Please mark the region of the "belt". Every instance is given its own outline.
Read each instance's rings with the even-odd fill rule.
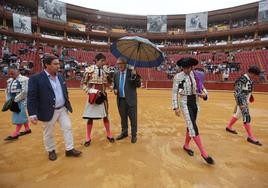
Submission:
[[[63,107],[65,106],[59,106],[61,107],[57,107],[53,109],[58,110],[62,108]]]

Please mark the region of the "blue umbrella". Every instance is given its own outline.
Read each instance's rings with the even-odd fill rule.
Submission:
[[[117,58],[121,56],[127,58],[129,64],[135,67],[156,67],[160,65],[164,60],[164,55],[162,51],[154,44],[147,39],[141,37],[135,36],[131,36],[129,37],[124,37],[113,43],[111,47],[111,53]]]

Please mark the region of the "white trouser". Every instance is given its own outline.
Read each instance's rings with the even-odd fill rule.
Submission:
[[[71,122],[66,108],[64,107],[62,108],[54,111],[54,114],[51,120],[47,122],[43,122],[43,137],[45,148],[48,152],[54,150],[56,150],[53,133],[54,133],[54,128],[57,121],[58,121],[60,125],[63,132],[65,145],[66,150],[68,151],[72,149],[73,149],[73,139],[71,127]]]

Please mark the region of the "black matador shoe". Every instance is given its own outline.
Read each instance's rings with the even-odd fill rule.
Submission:
[[[213,159],[213,157],[212,159],[209,155],[207,158],[201,155],[206,162],[211,165],[214,165],[215,163]]]
[[[84,145],[85,147],[89,147],[91,143],[91,140],[87,141],[85,141]]]
[[[19,136],[20,135],[21,136],[29,134],[32,132],[31,129],[28,130],[20,132]]]
[[[183,148],[189,156],[194,156],[194,151],[190,149],[187,149],[184,145]]]
[[[227,127],[226,126],[226,131],[231,133],[234,134],[239,134],[234,130],[230,129]]]
[[[7,141],[11,141],[16,140],[19,138],[19,135],[15,136],[8,136],[3,140]]]
[[[249,142],[256,145],[261,146],[263,145],[258,141],[255,141],[249,137],[247,139],[248,143]]]
[[[109,138],[111,137],[107,137],[107,140],[112,143],[116,142],[115,141],[115,139],[113,137]]]

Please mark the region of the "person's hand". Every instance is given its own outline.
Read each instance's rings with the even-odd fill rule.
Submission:
[[[198,93],[198,96],[202,98],[206,97],[205,96],[205,93],[203,91],[202,93]]]
[[[115,95],[118,95],[118,90],[115,89],[114,92]]]
[[[239,107],[241,111],[245,108],[245,105],[240,105]]]
[[[134,75],[138,74],[137,73],[135,69],[132,69],[132,74]]]
[[[179,117],[180,117],[180,109],[176,108],[178,109],[173,110],[175,111],[175,115]]]
[[[203,92],[202,93],[198,93],[198,96],[202,98],[202,99],[206,98],[207,95]]]
[[[30,117],[30,121],[34,124],[37,124],[38,120],[37,117]]]
[[[114,91],[113,90],[113,86],[110,86],[109,89],[110,92]]]

